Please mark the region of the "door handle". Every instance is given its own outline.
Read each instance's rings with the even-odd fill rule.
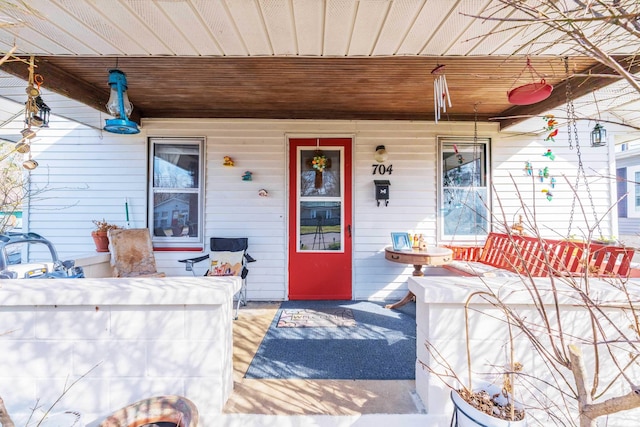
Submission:
[[[350,223],[347,227],[347,229],[350,239],[352,236],[351,227]]]

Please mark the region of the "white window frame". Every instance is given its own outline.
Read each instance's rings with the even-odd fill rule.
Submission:
[[[166,248],[183,249],[202,248],[204,240],[204,214],[205,178],[204,174],[205,166],[205,139],[201,137],[175,138],[158,137],[149,137],[149,145],[148,202],[148,223],[152,233],[152,240],[154,248]],[[154,187],[154,159],[155,147],[159,145],[190,145],[197,146],[199,159],[198,170],[198,186],[193,188],[184,188]],[[195,223],[196,231],[196,236],[156,236],[154,229],[154,222],[155,216],[154,207],[154,194],[159,192],[168,193],[174,192],[198,194],[197,210],[198,214],[198,219]],[[158,218],[167,218],[172,219],[167,215],[159,215]]]
[[[450,137],[438,137],[437,151],[438,155],[438,195],[437,199],[438,213],[437,217],[438,229],[438,241],[443,244],[452,243],[471,243],[476,244],[485,240],[492,227],[491,220],[491,191],[490,154],[491,138],[485,138],[461,137]],[[461,155],[464,157],[463,149],[479,144],[482,148],[484,160],[480,166],[481,170],[480,172],[481,176],[484,180],[484,185],[471,187],[459,187],[462,188],[472,188],[476,189],[483,194],[483,201],[487,204],[486,219],[486,229],[484,233],[473,234],[456,231],[456,234],[446,234],[445,219],[446,210],[445,207],[445,188],[452,188],[450,187],[445,187],[443,180],[444,174],[443,148],[445,144],[448,146],[454,144],[460,148]]]
[[[640,204],[635,201],[640,198],[640,184],[636,184],[636,182],[640,182],[640,180],[636,179],[636,174],[640,174],[640,166],[633,166],[627,168],[627,206],[627,217],[632,218],[640,218]]]

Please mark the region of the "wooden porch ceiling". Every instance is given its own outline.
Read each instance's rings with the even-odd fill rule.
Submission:
[[[114,0],[94,1],[80,0],[9,0],[0,4],[0,50],[24,57],[34,56],[54,113],[101,128],[105,109],[108,98],[108,70],[117,67],[126,73],[136,122],[143,118],[210,118],[434,120],[433,69],[440,65],[447,80],[452,104],[440,120],[473,120],[476,112],[479,121],[500,117],[501,128],[566,105],[566,74],[571,76],[574,99],[608,85],[595,108],[583,102],[577,113],[583,118],[596,118],[605,113],[640,128],[639,95],[609,69],[584,56],[585,52],[566,31],[545,24],[540,18],[580,21],[580,29],[598,49],[615,56],[632,74],[640,71],[637,55],[640,48],[637,32],[609,25],[608,19],[593,19],[611,14],[608,2],[554,1],[460,0],[180,0],[164,1]],[[555,87],[550,99],[528,106],[510,106],[506,94],[510,89],[543,78]],[[24,89],[14,76],[27,80],[29,71],[23,62],[9,62],[0,66],[0,97],[24,104]],[[616,11],[629,18],[640,12],[638,0],[617,0]],[[524,69],[529,57],[537,76]],[[564,58],[569,57],[569,73],[565,73]],[[79,101],[66,103],[67,99],[51,92]],[[630,18],[628,26],[638,25]]]
[[[435,112],[433,83],[436,75],[431,72],[440,65],[440,74],[446,75],[452,106],[441,116],[441,120],[473,120],[476,108],[479,121],[499,119],[502,128],[566,103],[566,85],[565,59],[560,57],[533,57],[530,62],[538,75],[525,68],[525,57],[398,57],[334,58],[244,57],[238,58],[216,57],[129,57],[38,56],[36,60],[37,72],[44,77],[44,87],[103,111],[109,96],[108,70],[116,67],[127,74],[129,98],[134,105],[133,119],[138,121],[142,118],[222,118],[374,120],[433,120]],[[568,59],[574,98],[605,86],[615,80],[612,71],[587,57],[572,57]],[[540,81],[541,77],[554,86],[552,94],[547,100],[529,106],[514,106],[508,102],[507,92],[517,86]],[[3,65],[3,70],[24,79],[28,79],[28,68],[21,62],[11,62]],[[632,72],[640,71],[640,60],[620,55],[619,60]]]

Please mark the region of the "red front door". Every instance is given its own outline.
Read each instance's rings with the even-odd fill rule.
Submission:
[[[352,241],[351,236],[352,200],[352,173],[351,169],[352,143],[351,138],[322,138],[318,139],[289,139],[289,222],[288,226],[289,242],[289,300],[348,300],[352,299]]]

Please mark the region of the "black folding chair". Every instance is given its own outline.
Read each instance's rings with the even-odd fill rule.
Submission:
[[[248,243],[248,238],[226,238],[212,237],[210,240],[210,254],[194,258],[179,260],[179,262],[185,263],[186,271],[191,271],[194,276],[197,276],[193,265],[208,259],[210,260],[209,267],[204,275],[207,276],[240,276],[242,280],[241,288],[237,294],[237,301],[235,319],[237,319],[240,304],[246,305],[247,301],[246,294],[246,279],[249,269],[245,266],[250,262],[257,261],[247,253]]]

